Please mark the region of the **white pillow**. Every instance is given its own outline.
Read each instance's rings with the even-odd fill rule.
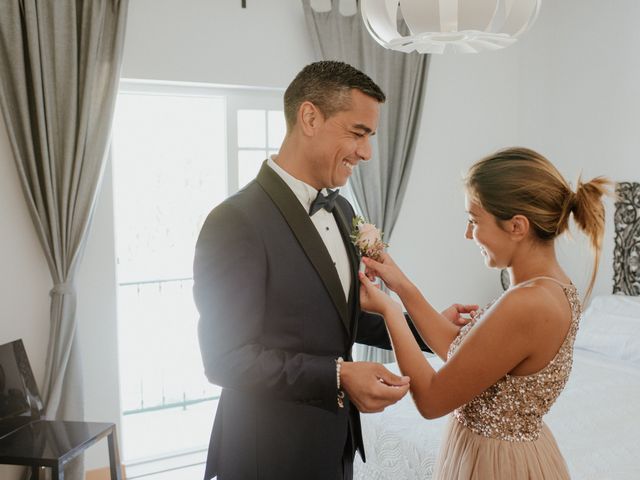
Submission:
[[[606,295],[595,297],[584,312],[574,347],[597,352],[608,357],[619,359],[640,366],[640,297],[633,297],[621,295]]]

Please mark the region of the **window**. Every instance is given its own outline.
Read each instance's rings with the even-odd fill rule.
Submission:
[[[277,152],[285,132],[285,126],[284,115],[282,111],[264,110],[244,110],[238,110],[237,122],[238,126],[238,184],[241,186],[245,185],[254,178],[263,160],[272,154]]]
[[[168,84],[156,82],[122,81],[114,120],[113,143],[114,201],[118,287],[118,325],[119,333],[123,455],[131,477],[135,478],[135,466],[142,473],[149,459],[185,457],[193,463],[193,454],[206,451],[220,389],[208,383],[203,372],[196,330],[198,317],[192,297],[192,266],[195,243],[202,224],[211,209],[254,177],[266,156],[277,151],[285,133],[281,91],[265,89],[219,88],[203,85]]]

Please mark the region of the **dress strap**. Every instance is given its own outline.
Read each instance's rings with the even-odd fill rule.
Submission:
[[[516,288],[527,285],[537,280],[550,280],[556,283],[562,287],[565,288],[565,287],[569,287],[572,285],[563,283],[556,279],[552,277],[546,276],[537,276],[513,286],[512,288]]]

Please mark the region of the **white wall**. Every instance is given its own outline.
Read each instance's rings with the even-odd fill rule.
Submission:
[[[52,286],[48,266],[29,213],[24,197],[6,131],[4,121],[0,115],[0,206],[0,263],[3,273],[0,277],[0,294],[2,309],[0,336],[0,344],[22,338],[30,359],[37,382],[41,383],[44,376],[44,365],[49,325],[49,291]]]
[[[598,175],[605,175],[616,181],[640,181],[638,119],[640,108],[640,61],[637,53],[640,37],[637,20],[640,16],[640,3],[634,0],[622,0],[606,3],[595,0],[544,1],[539,21],[519,45],[519,143],[538,149],[552,160],[573,184],[581,172],[586,180]],[[589,279],[591,266],[588,247],[582,234],[574,228],[574,241],[560,241],[560,258],[579,287],[584,287]],[[608,201],[608,220],[600,271],[593,294],[611,293],[613,281],[613,204]]]
[[[460,178],[472,161],[495,149],[516,144],[531,146],[548,155],[571,178],[583,167],[586,177],[602,173],[619,180],[640,178],[640,172],[633,154],[638,150],[639,137],[634,133],[640,97],[638,89],[640,68],[635,49],[640,39],[633,22],[638,17],[640,6],[634,0],[618,0],[614,6],[593,0],[559,0],[544,2],[541,16],[533,29],[515,46],[499,52],[474,55],[432,57],[420,137],[404,206],[391,241],[393,254],[437,307],[456,301],[486,302],[499,291],[498,273],[485,269],[475,246],[463,238],[465,219]],[[285,87],[298,70],[314,59],[300,3],[293,0],[249,1],[247,10],[240,9],[240,0],[134,0],[130,4],[122,77],[279,87]],[[50,280],[47,267],[20,191],[4,128],[0,124],[0,263],[5,273],[0,280],[0,301],[3,306],[0,342],[23,337],[39,381],[43,373],[47,336]],[[115,421],[118,415],[116,317],[112,193],[111,177],[106,175],[79,277],[78,333],[83,357],[87,419]],[[598,281],[597,293],[611,290],[610,258],[612,246],[609,238],[604,266]],[[585,276],[579,249],[563,248],[563,257],[568,261],[570,273]],[[102,447],[96,447],[86,459],[91,469],[107,463]]]
[[[133,0],[130,4],[123,70],[123,78],[135,78],[192,81],[254,86],[285,87],[300,69],[312,60],[313,54],[300,1],[296,0],[247,1],[247,9],[242,9],[240,0]]]
[[[21,188],[12,153],[6,133],[5,124],[0,114],[0,263],[1,267],[0,284],[0,302],[2,306],[0,318],[0,345],[22,337],[38,384],[42,385],[49,327],[49,291],[52,285],[48,267],[27,208]],[[0,478],[10,478],[17,471],[15,467],[0,466]]]
[[[0,263],[2,270],[0,277],[0,295],[2,307],[0,338],[0,344],[22,338],[30,359],[36,379],[40,384],[43,378],[49,323],[49,291],[52,286],[48,267],[24,198],[2,116],[0,116],[0,206]]]
[[[433,56],[430,61],[425,104],[413,168],[402,210],[391,243],[390,251],[436,307],[443,308],[455,302],[484,304],[501,291],[498,272],[486,269],[476,245],[464,238],[467,217],[464,206],[463,176],[469,165],[486,153],[517,142],[517,53],[513,48],[481,55]]]

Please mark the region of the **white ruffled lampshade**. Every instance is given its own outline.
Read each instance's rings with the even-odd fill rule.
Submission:
[[[433,53],[453,52],[458,53],[472,53],[503,48],[513,44],[519,36],[527,30],[535,20],[540,8],[541,0],[361,0],[361,11],[366,28],[376,41],[386,48],[404,52]],[[398,27],[403,20],[409,31],[408,35],[401,34]]]

